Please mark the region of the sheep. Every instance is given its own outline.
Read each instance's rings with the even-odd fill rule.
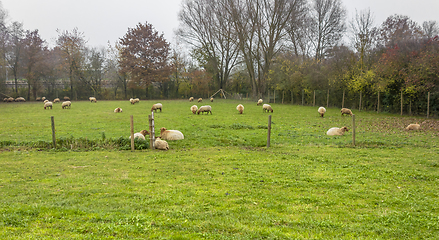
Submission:
[[[23,97],[19,97],[15,99],[15,102],[26,102],[26,101]]]
[[[341,111],[340,110],[342,117],[344,114],[352,116],[353,114],[351,110],[347,108],[342,108]]]
[[[198,102],[202,102],[202,98],[200,98],[199,97]]]
[[[46,103],[50,101],[46,99],[46,101],[45,99],[43,103]]]
[[[192,105],[194,106],[190,106],[192,107],[190,108],[193,114],[197,114],[196,113],[198,109],[197,105]]]
[[[8,100],[8,98],[4,98],[3,101],[3,102],[7,102]]]
[[[44,109],[50,108],[51,109],[52,109],[53,103],[49,101],[47,102],[45,102],[44,105]]]
[[[258,106],[263,103],[263,100],[261,99],[259,99],[257,103]]]
[[[151,111],[154,111],[154,109],[156,113],[158,108],[159,110],[160,108],[160,112],[162,112],[162,104],[161,103],[157,103],[153,105],[151,109]]]
[[[91,102],[95,102],[96,104],[97,101],[95,97],[89,97],[89,101]]]
[[[36,100],[37,101],[42,101],[42,98],[41,97],[37,97]]]
[[[116,113],[121,113],[122,111],[122,109],[118,107],[119,108],[117,108],[113,111]]]
[[[59,103],[60,101],[60,99],[59,98],[55,98],[53,101],[53,103]]]
[[[241,115],[243,113],[244,107],[242,104],[239,104],[236,108],[239,112]]]
[[[410,124],[404,129],[409,130],[420,130],[420,125],[418,124]]]
[[[150,134],[149,133],[147,130],[143,130],[137,133],[134,133],[134,139],[139,138],[137,139],[145,140],[145,136]],[[131,139],[131,136],[128,138]]]
[[[63,100],[66,101],[70,101],[70,98],[66,96],[64,96]]]
[[[42,97],[42,101],[45,101],[47,99],[44,97]]]
[[[199,115],[201,111],[202,115],[204,112],[207,112],[207,114],[210,112],[212,116],[211,107],[210,105],[205,105],[207,106],[202,106],[198,109],[197,114]]]
[[[323,107],[319,107],[318,111],[321,117],[324,117],[324,113],[325,115],[326,109]]]
[[[71,102],[69,101],[64,101],[62,104],[62,109],[71,108]]]
[[[156,138],[155,142],[154,143],[155,148],[161,150],[169,150],[169,146],[167,142],[164,140],[159,139],[161,138]]]
[[[194,97],[190,97],[189,100],[189,102],[192,102],[194,99]]]
[[[268,104],[263,104],[263,112],[271,112],[269,111],[273,112],[273,111],[272,107]]]
[[[210,100],[212,103],[214,99],[212,98],[210,98]]]
[[[7,100],[7,102],[14,102],[15,99],[11,97],[10,96]]]
[[[163,127],[160,129],[160,133],[161,131],[160,137],[165,140],[180,140],[184,139],[184,136],[180,131],[176,130],[167,130],[167,129]]]
[[[326,134],[331,136],[340,135],[340,136],[345,134],[344,133],[348,131],[348,128],[346,127],[339,128],[337,127],[333,127],[328,130]]]

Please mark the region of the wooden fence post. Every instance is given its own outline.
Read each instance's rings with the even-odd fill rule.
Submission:
[[[282,105],[284,102],[284,98],[285,92],[283,90],[282,95]]]
[[[294,98],[294,94],[292,89],[291,91],[291,104],[294,104],[294,100],[293,102]]]
[[[352,117],[352,139],[354,147],[355,145],[355,136],[356,138],[355,134],[356,136],[355,125],[355,114],[353,114]]]
[[[56,142],[55,129],[54,116],[51,116],[51,122],[52,134],[53,148],[56,148]]]
[[[276,95],[276,90],[274,90],[274,102],[272,103],[275,103]]]
[[[131,151],[134,151],[135,150],[134,141],[134,128],[133,119],[133,115],[130,115],[130,128],[131,144]]]
[[[378,90],[378,96],[377,109],[377,113],[379,113],[380,109],[380,93]]]
[[[315,91],[314,89],[313,96],[313,108],[315,105],[315,99],[316,93],[315,95]]]
[[[154,144],[155,142],[155,132],[154,128],[155,130],[154,123],[154,113],[152,110],[151,115],[149,115],[149,124],[150,140],[150,146],[151,150],[154,150],[155,148]]]
[[[329,88],[327,91],[327,103],[326,108],[330,107],[329,106]]]
[[[403,115],[403,93],[401,89],[401,111],[400,115]]]
[[[359,111],[361,111],[362,101],[362,91],[360,91],[360,98],[359,107]]]
[[[271,115],[269,115],[268,118],[268,126],[267,141],[267,148],[270,147],[271,130]]]
[[[304,104],[304,89],[302,89],[302,107]]]
[[[268,101],[266,102],[270,103],[270,93],[268,89]]]
[[[430,101],[430,92],[428,92],[428,97],[427,101],[428,99],[427,104],[427,118],[429,118],[429,113],[430,109],[429,111]]]
[[[345,94],[345,90],[343,90],[343,94],[342,103],[342,108],[344,108],[344,104]]]

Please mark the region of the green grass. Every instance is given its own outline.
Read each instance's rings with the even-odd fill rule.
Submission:
[[[324,134],[331,127],[351,126],[351,117],[339,117],[339,109],[330,108],[323,119],[319,117],[316,108],[273,104],[271,147],[265,148],[268,114],[253,102],[242,102],[245,107],[243,116],[234,109],[239,102],[231,100],[219,100],[211,103],[213,115],[193,115],[189,109],[192,104],[187,101],[161,101],[164,106],[163,112],[155,114],[156,132],[161,127],[181,130],[185,136],[184,141],[169,141],[170,151],[140,150],[133,152],[114,147],[114,142],[126,140],[129,135],[129,114],[134,116],[136,132],[146,128],[150,106],[157,101],[141,101],[139,105],[130,106],[129,102],[100,101],[96,104],[85,102],[73,102],[71,110],[63,110],[57,104],[53,110],[42,110],[42,103],[1,104],[0,142],[9,142],[0,149],[0,239],[436,239],[439,233],[438,181],[439,177],[439,158],[437,120],[354,111],[357,121],[357,146],[352,146],[351,130],[345,136],[329,137]],[[50,149],[51,136],[50,115],[55,117],[57,137],[84,143],[77,139],[86,139],[96,144],[93,149],[78,145],[68,149]],[[422,122],[422,132],[405,132],[402,127],[411,122]],[[50,143],[45,147],[32,147],[32,143],[40,141]],[[116,114],[112,112],[115,107],[121,107],[124,113]]]

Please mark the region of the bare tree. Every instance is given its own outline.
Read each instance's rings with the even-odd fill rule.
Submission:
[[[310,14],[313,26],[313,40],[312,42],[314,46],[315,54],[315,59],[320,60],[324,59],[327,53],[327,50],[332,48],[338,44],[342,38],[344,33],[346,29],[345,18],[346,20],[346,10],[342,5],[341,0],[312,0],[311,9]]]
[[[421,29],[417,23],[412,20],[407,16],[399,15],[392,15],[385,20],[382,24],[379,29],[379,42],[382,46],[389,47],[393,47],[397,45],[401,45],[405,43],[416,41],[422,38],[423,33]]]
[[[37,30],[32,31],[26,31],[26,35],[23,41],[23,58],[24,62],[25,76],[28,82],[28,95],[27,97],[30,101],[31,90],[31,86],[33,86],[33,97],[36,98],[37,82],[39,78],[39,73],[38,69],[36,69],[38,62],[42,61],[44,56],[43,51],[45,47],[45,42],[41,38]]]
[[[0,1],[0,68],[1,66],[0,73],[0,90],[3,90],[4,84],[4,82],[7,78],[7,60],[6,55],[7,51],[6,46],[9,35],[7,26],[6,25],[6,19],[8,15],[6,10],[5,10]]]
[[[422,27],[424,34],[427,38],[432,38],[437,35],[439,34],[439,25],[437,21],[424,21],[422,25]]]
[[[21,66],[21,62],[20,60],[22,52],[22,42],[24,35],[23,24],[18,22],[13,22],[10,28],[9,32],[10,36],[8,44],[7,59],[9,63],[9,65],[12,70],[15,82],[15,92],[17,95],[18,91],[18,81],[19,73]]]
[[[374,18],[369,9],[363,10],[358,13],[356,10],[355,18],[350,21],[351,41],[353,46],[360,55],[360,67],[363,68],[364,64],[364,60],[365,56],[371,49],[376,32],[376,28],[374,26]]]

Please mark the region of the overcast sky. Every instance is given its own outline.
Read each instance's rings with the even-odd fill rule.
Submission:
[[[26,30],[33,30],[38,29],[41,37],[53,46],[58,35],[57,29],[70,31],[76,27],[79,31],[84,33],[88,45],[93,47],[106,46],[108,41],[113,45],[120,38],[124,36],[129,28],[133,28],[139,23],[149,22],[158,32],[163,33],[167,41],[174,45],[174,31],[178,26],[178,13],[181,7],[181,0],[125,0],[121,1],[111,0],[0,0],[4,9],[8,10],[9,21],[17,21],[23,23]],[[379,25],[388,17],[394,14],[406,15],[420,24],[424,21],[432,20],[439,21],[439,0],[341,0],[348,11],[348,20],[352,19],[356,9],[360,11],[369,8],[375,17],[375,25]]]

